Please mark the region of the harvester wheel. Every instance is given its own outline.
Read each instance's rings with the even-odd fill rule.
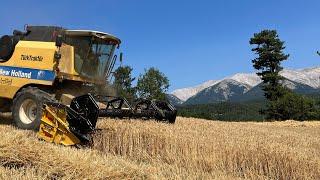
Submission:
[[[51,95],[46,92],[34,87],[28,87],[23,89],[19,92],[17,94],[13,101],[13,105],[12,109],[13,119],[17,127],[22,128],[20,129],[38,130],[39,127],[42,114],[42,110],[43,102],[46,101],[54,101],[54,99]]]

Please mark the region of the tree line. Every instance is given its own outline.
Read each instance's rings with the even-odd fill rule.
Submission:
[[[211,120],[230,121],[261,121],[265,120],[265,116],[258,112],[265,107],[265,101],[251,101],[249,102],[237,102],[239,103],[231,102],[220,102],[212,104],[203,104],[193,105],[179,106],[177,107],[178,111],[178,116],[189,117],[193,117],[203,119]]]

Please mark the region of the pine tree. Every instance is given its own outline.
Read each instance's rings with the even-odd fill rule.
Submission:
[[[254,36],[250,40],[250,45],[256,45],[252,50],[258,57],[252,60],[253,66],[257,71],[257,75],[260,76],[264,84],[263,86],[264,94],[266,98],[270,102],[268,106],[266,111],[268,118],[273,119],[280,119],[279,114],[276,109],[274,109],[273,103],[277,101],[277,100],[285,95],[289,90],[282,86],[281,83],[282,78],[278,73],[283,69],[280,62],[287,60],[290,54],[286,54],[282,51],[285,49],[284,42],[280,40],[276,30],[264,30],[259,33],[255,33]]]

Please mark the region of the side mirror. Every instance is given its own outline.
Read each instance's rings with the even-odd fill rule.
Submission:
[[[120,61],[122,64],[123,60],[123,53],[121,51],[120,56]]]
[[[56,38],[56,40],[55,44],[57,47],[61,47],[63,42],[63,40],[62,35],[58,35]]]

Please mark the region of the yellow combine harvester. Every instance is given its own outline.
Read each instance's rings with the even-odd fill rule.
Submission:
[[[160,121],[175,122],[176,110],[170,103],[154,100],[139,100],[131,106],[125,98],[99,95],[100,89],[106,88],[106,82],[110,77],[117,58],[114,54],[115,49],[119,47],[121,41],[116,37],[107,33],[84,30],[69,30],[61,27],[45,26],[26,26],[24,32],[15,30],[12,35],[2,36],[0,40],[0,112],[7,112],[12,111],[13,119],[17,127],[24,129],[33,129],[37,130],[41,127],[38,134],[42,139],[61,144],[70,145],[90,142],[89,134],[93,132],[98,117],[129,118],[143,118],[148,119],[153,118]],[[123,55],[120,54],[120,61]]]

